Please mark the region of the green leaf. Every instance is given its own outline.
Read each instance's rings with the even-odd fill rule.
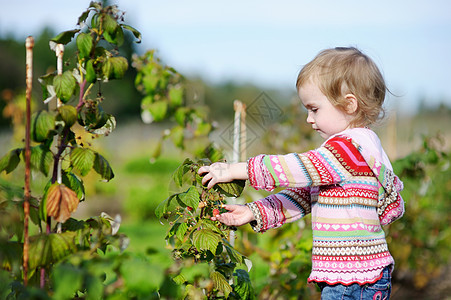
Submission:
[[[87,130],[93,134],[100,135],[104,135],[106,136],[112,132],[116,127],[116,120],[113,116],[109,114],[105,114],[106,121],[102,127],[94,129]]]
[[[219,183],[215,185],[215,189],[222,194],[228,197],[239,197],[241,194],[245,186],[245,180],[234,180],[234,181],[227,183]]]
[[[46,205],[48,192],[49,188],[52,184],[52,182],[53,181],[49,180],[44,188],[44,191],[42,199],[39,206],[39,218],[42,220],[47,220],[47,210]]]
[[[69,71],[67,71],[60,75],[56,75],[54,78],[53,83],[57,97],[64,103],[68,102],[72,96],[75,92],[76,84],[76,80],[73,76],[71,71],[67,70]]]
[[[93,60],[91,59],[87,61],[86,66],[86,76],[85,78],[88,83],[92,83],[96,82],[97,78],[97,77],[93,64]]]
[[[70,42],[75,35],[77,33],[81,30],[79,29],[73,29],[75,30],[71,30],[62,32],[55,37],[50,40],[53,41],[58,44],[64,44],[64,45]]]
[[[165,101],[157,101],[153,103],[151,103],[148,107],[148,109],[152,116],[154,121],[158,122],[163,120],[166,116],[166,115],[168,108],[168,103]]]
[[[181,106],[183,102],[183,88],[179,85],[175,85],[177,86],[171,86],[169,89],[169,100],[170,100],[172,105],[175,107]]]
[[[187,117],[188,108],[184,107],[180,107],[175,111],[174,115],[176,122],[181,126],[185,126],[185,121]]]
[[[108,79],[119,79],[123,78],[124,75],[128,68],[128,62],[126,58],[118,56],[119,57],[111,57],[109,60],[111,64],[112,70],[111,75]]]
[[[31,137],[33,141],[38,142],[42,142],[50,137],[50,133],[54,130],[55,126],[55,119],[54,115],[45,110],[41,110],[34,114],[33,114],[31,122]]]
[[[79,171],[82,176],[83,176],[87,175],[92,168],[93,168],[95,159],[95,154],[92,150],[84,148],[76,148],[71,151],[70,157],[72,165]]]
[[[122,28],[123,28],[132,32],[132,33],[137,40],[136,43],[141,43],[142,36],[140,32],[131,26],[123,24],[122,26],[121,24]]]
[[[71,127],[77,120],[77,116],[78,114],[76,108],[70,105],[63,105],[58,108],[58,117],[63,121],[64,121],[66,127]]]
[[[10,151],[0,159],[0,172],[6,171],[7,175],[8,174],[14,170],[18,165],[20,161],[20,154],[22,151],[22,149],[15,149]]]
[[[64,184],[76,193],[78,198],[82,201],[84,200],[85,196],[85,191],[84,186],[82,180],[78,178],[75,174],[71,172],[67,173],[68,172],[63,172],[62,177],[62,183]]]
[[[185,240],[184,239],[185,234],[187,231],[188,226],[187,223],[178,223],[180,224],[177,229],[176,234],[177,238],[181,241]]]
[[[240,253],[226,241],[222,241],[224,242],[224,246],[232,262],[235,262],[241,264],[244,262],[244,256]]]
[[[82,13],[78,19],[78,20],[77,24],[80,25],[82,24],[80,23],[84,23],[89,15],[89,14],[91,10],[89,9],[88,9]]]
[[[110,181],[113,177],[114,179],[114,174],[112,168],[111,168],[109,163],[103,156],[96,152],[95,156],[94,165],[94,169],[101,177],[107,181]]]
[[[184,147],[184,128],[181,126],[177,126],[179,125],[175,126],[171,129],[170,137],[174,144],[179,148],[183,149]]]
[[[82,288],[83,280],[83,270],[77,267],[67,264],[62,264],[55,267],[52,271],[53,291],[54,289],[53,299],[72,299],[76,292]]]
[[[196,187],[191,186],[185,193],[180,194],[180,200],[187,206],[189,206],[195,209],[198,207],[199,203],[200,196],[198,191]]]
[[[103,22],[103,29],[106,33],[113,34],[114,34],[118,25],[117,21],[110,15],[106,14],[108,15],[104,15]]]
[[[93,48],[93,39],[91,35],[86,33],[81,33],[77,36],[76,41],[77,46],[81,58],[85,58],[89,57],[91,52]]]
[[[247,299],[251,300],[255,299],[255,295],[254,291],[248,272],[242,269],[236,269],[234,274],[237,278],[237,282],[234,288],[234,290],[240,297],[240,299]]]
[[[124,35],[122,27],[118,26],[117,26],[114,32],[104,32],[103,36],[105,40],[112,44],[114,44],[118,47],[122,46],[124,42]]]
[[[76,252],[75,238],[78,233],[68,231],[63,233],[40,234],[35,236],[30,237],[29,260],[29,265],[30,269],[34,269],[38,267],[48,267],[51,263],[55,263],[70,254]]]
[[[195,136],[206,136],[211,132],[212,128],[211,124],[207,122],[202,122],[204,121],[200,122],[197,125],[195,132],[194,131]]]
[[[111,59],[107,59],[107,60],[103,62],[102,67],[102,71],[104,80],[109,80],[112,76],[113,70],[113,66],[110,60]]]
[[[48,175],[49,169],[53,161],[53,157],[52,153],[49,148],[44,145],[38,145],[40,146],[31,147],[30,164],[33,169],[38,170],[46,176]]]
[[[183,274],[180,274],[176,276],[171,279],[177,284],[180,285],[186,282],[187,281]]]
[[[194,163],[193,162],[191,159],[187,158],[174,172],[172,175],[172,178],[179,188],[180,187],[181,187],[183,183],[183,176],[190,170],[190,166]]]
[[[194,232],[193,237],[193,243],[195,247],[199,250],[209,250],[213,253],[215,253],[218,245],[221,240],[221,239],[220,235],[208,229],[202,229]]]
[[[215,289],[216,289],[224,293],[224,295],[227,299],[228,296],[232,291],[233,290],[229,283],[228,283],[226,277],[225,279],[224,275],[216,271],[212,271],[214,272],[211,272],[210,277],[212,279]],[[246,299],[248,298],[244,298],[242,299]]]
[[[155,214],[159,219],[164,216],[164,215],[173,211],[177,205],[178,203],[176,197],[177,199],[178,194],[174,194],[172,195],[160,203],[155,210]]]

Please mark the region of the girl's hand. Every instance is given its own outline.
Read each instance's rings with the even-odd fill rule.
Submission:
[[[224,213],[211,217],[211,220],[216,221],[216,220],[221,222],[228,226],[241,226],[246,224],[254,220],[255,220],[254,216],[249,207],[245,205],[224,205],[223,207],[229,212]]]
[[[200,175],[205,174],[202,180],[202,184],[205,185],[208,183],[207,188],[210,189],[217,183],[223,183],[230,182],[236,179],[248,179],[247,168],[247,163],[238,163],[232,164],[216,162],[209,166],[203,166],[199,168],[198,173]]]

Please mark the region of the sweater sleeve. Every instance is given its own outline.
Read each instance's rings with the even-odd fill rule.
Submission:
[[[278,193],[256,201],[247,204],[256,219],[250,223],[254,231],[259,232],[264,232],[269,229],[279,227],[288,222],[293,222],[303,217],[311,212],[311,205],[310,188],[288,188]]]
[[[295,153],[284,155],[259,155],[248,160],[248,172],[250,185],[257,189],[263,189],[270,191],[277,187],[306,187],[335,184],[339,184],[353,176],[356,172],[360,173],[360,171],[370,173],[368,166],[356,148],[349,140],[339,137],[335,137],[328,141],[320,148],[299,154]]]

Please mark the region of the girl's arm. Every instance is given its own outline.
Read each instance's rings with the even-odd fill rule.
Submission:
[[[341,137],[335,137],[328,141],[320,148],[303,153],[293,153],[285,155],[260,155],[249,159],[248,166],[248,174],[250,185],[257,189],[264,189],[270,191],[277,187],[307,187],[324,185],[339,184],[353,176],[371,172],[366,162],[355,146],[351,141]]]
[[[311,212],[311,207],[310,192],[309,188],[289,188],[281,192],[253,202],[245,205],[225,205],[224,207],[228,212],[212,217],[211,220],[217,220],[229,226],[241,226],[250,223],[255,232],[263,232],[271,228],[279,227],[285,223],[295,221],[301,218]]]

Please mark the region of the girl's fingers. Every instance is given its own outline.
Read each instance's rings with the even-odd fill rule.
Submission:
[[[198,169],[198,174],[201,174],[199,175],[209,172],[209,166],[203,166]]]

